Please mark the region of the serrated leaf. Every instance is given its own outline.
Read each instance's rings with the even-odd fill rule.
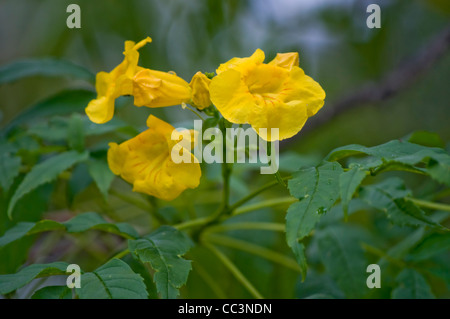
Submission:
[[[119,259],[113,259],[111,260],[94,271],[89,273],[82,274],[80,280],[81,288],[76,289],[78,296],[82,299],[147,299],[148,295],[143,279],[140,275],[133,272],[129,265]]]
[[[32,295],[31,299],[72,299],[72,290],[66,286],[48,286],[38,290]]]
[[[69,264],[64,262],[56,262],[48,264],[37,264],[31,265],[22,269],[15,274],[0,275],[0,294],[7,294],[16,290],[17,289],[22,287],[34,279],[37,278],[56,275],[66,275],[66,269]]]
[[[441,234],[437,233],[433,233],[427,237],[413,249],[407,259],[409,261],[420,261],[431,258],[435,255],[446,252],[446,253],[450,253],[450,233]]]
[[[86,160],[88,157],[88,152],[80,153],[73,151],[68,151],[70,152],[61,153],[33,167],[18,187],[11,199],[8,207],[7,214],[12,219],[12,212],[17,201],[31,191],[41,185],[52,181],[57,178],[58,175],[76,163]]]
[[[121,236],[128,239],[132,239],[138,237],[138,234],[135,229],[128,224],[124,223],[117,223],[115,224],[106,222],[101,216],[95,213],[83,213],[63,223],[50,220],[42,220],[36,223],[28,222],[21,222],[8,230],[0,239],[0,248],[5,246],[21,238],[43,232],[57,230],[66,230],[70,233],[77,233],[86,231],[90,229],[94,229],[111,233]]]
[[[407,225],[414,226],[426,225],[435,228],[442,229],[442,226],[435,222],[425,214],[426,213],[410,201],[404,199],[406,197],[411,196],[411,191],[407,190],[402,180],[398,178],[389,178],[380,183],[364,187],[360,193],[360,197],[371,206],[385,213],[390,220],[395,224],[401,226]]]
[[[331,225],[317,233],[317,237],[321,259],[328,273],[349,298],[361,298],[367,290],[366,283],[366,268],[368,264],[364,256],[364,253],[360,245],[364,234],[359,230],[346,225]]]
[[[303,244],[299,242],[297,242],[291,246],[292,249],[296,258],[296,260],[300,267],[301,277],[302,275],[302,280],[303,282],[306,278],[307,272],[307,264],[305,252],[305,248]]]
[[[450,185],[450,155],[444,150],[440,148],[425,146],[398,140],[394,140],[374,147],[367,147],[355,144],[337,148],[331,152],[325,159],[331,161],[336,161],[349,156],[361,155],[369,155],[374,157],[379,161],[374,161],[371,166],[365,166],[376,171],[397,169],[422,173],[427,172],[431,177],[439,182]],[[426,163],[427,167],[423,169],[413,166],[420,163]]]
[[[41,118],[54,115],[59,115],[70,114],[76,112],[83,112],[89,101],[96,98],[96,92],[88,90],[79,89],[77,90],[68,90],[60,92],[33,105],[21,113],[10,122],[5,128],[5,133],[9,132],[14,127],[29,121],[33,121],[37,118]]]
[[[21,158],[17,156],[14,156],[6,152],[0,154],[0,185],[4,192],[5,193],[8,191],[14,180],[19,174],[21,162]]]
[[[366,176],[367,175],[367,171],[359,166],[356,165],[352,167],[348,171],[341,174],[339,178],[339,183],[340,193],[343,211],[346,217],[348,213],[348,205],[354,194]]]
[[[327,162],[320,166],[301,170],[288,182],[289,190],[292,196],[301,199],[293,204],[289,207],[286,217],[286,234],[288,245],[291,247],[298,241],[307,236],[319,220],[322,214],[332,207],[339,195],[339,177],[343,170],[339,163],[333,162],[334,163]]]
[[[179,288],[186,283],[191,267],[191,262],[180,257],[185,254],[190,248],[192,244],[189,238],[179,231],[172,227],[168,226],[162,226],[152,233],[140,239],[129,241],[129,249],[135,257],[144,263],[149,263],[155,271],[153,279],[159,292],[163,298],[167,298],[172,299],[177,297],[179,293]]]
[[[61,76],[85,80],[89,81],[91,83],[95,83],[95,75],[91,72],[83,67],[66,60],[51,58],[42,58],[40,59],[30,59],[17,61],[0,67],[0,84],[10,83],[31,76],[45,76],[50,77]]]
[[[116,234],[123,237],[130,239],[138,237],[138,234],[135,229],[126,223],[115,223],[115,224],[106,222],[101,216],[95,213],[90,212],[78,215],[68,221],[63,223],[67,229],[68,232],[73,233],[83,232],[89,229],[94,229]]]
[[[67,139],[69,147],[80,152],[81,152],[85,149],[84,136],[84,131],[82,118],[78,113],[74,113],[71,117],[68,124],[67,133]]]
[[[109,168],[108,163],[105,161],[91,159],[87,164],[89,173],[96,184],[98,188],[106,200],[108,196],[108,192],[112,182],[115,176]]]
[[[412,269],[405,269],[397,276],[396,281],[398,285],[392,292],[392,299],[433,299],[435,298],[431,291],[430,287],[425,279],[421,274],[416,271]]]

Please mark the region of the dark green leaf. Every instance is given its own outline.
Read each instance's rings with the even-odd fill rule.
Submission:
[[[13,182],[15,177],[19,174],[21,163],[21,158],[17,156],[9,155],[11,154],[5,152],[0,155],[0,185],[5,193],[8,191]]]
[[[36,278],[57,275],[66,275],[66,271],[68,264],[64,262],[56,262],[48,264],[37,264],[31,265],[22,269],[15,274],[0,275],[0,294],[6,294],[15,291],[15,290],[24,286],[31,281]]]
[[[305,252],[305,248],[303,244],[298,242],[296,242],[291,247],[293,251],[297,261],[300,267],[301,277],[302,275],[302,280],[305,280],[307,272],[307,264]]]
[[[44,183],[47,183],[57,178],[58,175],[76,163],[86,160],[88,157],[88,152],[80,153],[73,151],[59,154],[33,167],[18,187],[11,199],[7,213],[11,219],[13,209],[17,201],[23,196]]]
[[[5,132],[7,132],[15,126],[40,118],[55,115],[71,114],[71,113],[84,111],[90,100],[95,99],[97,94],[93,91],[80,89],[78,90],[69,90],[60,92],[53,96],[45,99],[32,106],[21,113],[8,124],[5,128]]]
[[[108,191],[115,176],[109,168],[108,164],[107,164],[106,160],[95,160],[93,159],[87,162],[89,173],[95,182],[100,191],[103,195],[106,200],[108,196]]]
[[[48,286],[38,290],[32,295],[31,299],[72,299],[72,290],[66,286]]]
[[[323,214],[333,206],[339,195],[339,176],[343,171],[341,166],[335,162],[331,163],[327,162],[320,166],[302,170],[295,174],[293,178],[288,183],[288,187],[292,196],[301,199],[293,204],[289,207],[286,219],[286,233],[288,245],[292,247],[295,243],[308,235]]]
[[[179,293],[179,288],[186,283],[191,267],[191,262],[180,257],[185,254],[190,248],[192,244],[189,238],[174,228],[167,226],[162,226],[152,233],[140,239],[129,241],[129,249],[133,254],[137,258],[142,262],[149,263],[155,271],[153,279],[162,298],[168,298],[172,299],[177,297]]]
[[[412,250],[410,256],[408,256],[408,260],[419,261],[431,258],[432,257],[437,254],[444,253],[450,253],[450,233],[441,234],[435,233],[425,238],[423,241]]]
[[[107,263],[90,273],[81,274],[81,288],[76,289],[78,296],[82,299],[147,299],[148,295],[145,285],[141,276],[133,272],[131,268],[124,261],[117,259],[112,259]]]
[[[325,266],[327,271],[349,298],[361,298],[368,290],[366,283],[366,268],[368,264],[364,256],[364,253],[360,245],[363,240],[363,233],[358,230],[348,226],[331,225],[317,233],[320,254],[322,261]]]
[[[95,75],[93,73],[86,69],[69,61],[51,58],[42,58],[40,59],[32,59],[17,61],[7,65],[0,67],[0,84],[10,83],[31,76],[39,76],[56,77],[61,76],[85,80],[94,83],[95,79]]]
[[[412,194],[407,190],[402,180],[398,178],[389,178],[380,183],[364,187],[360,193],[360,197],[371,206],[381,211],[383,211],[392,222],[400,226],[408,225],[415,226],[426,225],[435,228],[442,229],[442,226],[436,223],[430,218],[418,207],[411,202],[404,199]]]
[[[74,113],[71,117],[68,124],[67,133],[67,138],[69,147],[80,152],[82,152],[85,148],[84,135],[84,131],[82,118],[78,113]]]
[[[130,239],[138,237],[136,230],[128,224],[124,223],[117,223],[115,224],[106,222],[101,216],[95,213],[83,213],[63,223],[59,223],[51,220],[42,220],[36,223],[26,222],[21,222],[8,230],[0,239],[0,248],[21,238],[43,232],[57,230],[66,230],[70,233],[77,233],[86,231],[92,229],[108,232]]]
[[[425,279],[421,274],[416,271],[412,269],[405,269],[397,276],[396,281],[398,285],[392,292],[392,299],[435,299],[428,284]]]
[[[367,174],[367,171],[356,165],[352,167],[348,171],[341,174],[339,179],[339,183],[340,193],[344,215],[347,216],[348,212],[348,205],[354,194],[360,185]]]

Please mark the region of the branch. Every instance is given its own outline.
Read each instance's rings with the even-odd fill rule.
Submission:
[[[302,133],[308,132],[328,122],[339,114],[348,110],[368,104],[372,104],[381,102],[393,97],[409,87],[428,71],[434,64],[450,50],[450,24],[442,31],[429,43],[408,60],[401,64],[395,69],[387,74],[379,82],[369,82],[356,89],[355,92],[344,96],[333,103],[325,107],[310,124],[302,129]],[[292,138],[292,143],[297,138]],[[298,137],[303,134],[299,134]]]

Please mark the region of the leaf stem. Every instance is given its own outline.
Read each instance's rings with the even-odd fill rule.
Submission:
[[[206,241],[207,240],[215,244],[228,247],[247,252],[266,259],[284,266],[298,272],[302,271],[296,261],[292,259],[274,251],[258,245],[241,240],[236,239],[221,235],[211,234],[206,237]]]
[[[270,199],[257,203],[240,207],[234,210],[232,214],[234,216],[263,208],[276,206],[280,205],[291,204],[299,200],[293,197],[282,197],[280,198]]]
[[[185,103],[185,108],[191,111],[192,112],[203,121],[205,121],[205,119],[196,111],[186,104]]]
[[[404,199],[412,202],[418,206],[432,209],[437,210],[447,211],[450,212],[450,205],[441,203],[438,203],[422,200],[409,197],[407,197]]]
[[[280,223],[260,222],[244,222],[240,223],[231,223],[216,225],[212,226],[208,228],[207,232],[221,232],[233,230],[251,229],[256,230],[263,230],[272,231],[285,232],[285,224]]]
[[[258,291],[242,273],[232,262],[229,258],[214,246],[208,243],[204,243],[205,247],[207,247],[224,265],[235,277],[250,293],[254,298],[259,299],[263,299],[263,297]]]

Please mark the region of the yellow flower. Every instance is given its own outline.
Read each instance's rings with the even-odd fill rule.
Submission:
[[[133,191],[145,193],[159,198],[165,200],[173,200],[183,192],[186,188],[194,188],[198,186],[201,175],[200,166],[192,154],[179,143],[183,138],[183,134],[178,141],[171,139],[172,133],[175,129],[171,125],[151,115],[147,120],[148,129],[135,137],[120,144],[110,143],[110,148],[108,152],[108,163],[111,170],[114,174],[119,175],[125,180],[133,185]],[[178,147],[177,151],[187,152],[191,157],[190,163],[183,163],[176,164],[172,159],[171,154],[173,147]]]
[[[285,139],[291,137],[299,132],[308,118],[314,115],[324,105],[325,93],[319,84],[310,77],[298,66],[298,53],[288,53],[278,54],[276,58],[267,64],[263,63],[265,56],[263,50],[257,49],[252,56],[245,58],[234,58],[220,66],[216,71],[218,75],[212,79],[210,86],[211,100],[224,117],[230,122],[240,124],[250,124],[262,138],[269,141]],[[279,136],[271,136],[271,128],[279,128]]]
[[[172,72],[164,72],[147,69],[140,70],[142,71],[137,72],[133,79],[133,87],[134,103],[136,106],[159,107],[171,106],[189,102],[191,98],[191,90],[187,82]]]
[[[138,49],[151,42],[151,38],[148,37],[136,44],[132,41],[126,41],[125,43],[124,60],[115,68],[110,72],[99,72],[96,77],[96,81],[97,99],[90,101],[85,111],[91,121],[100,124],[104,123],[112,119],[114,112],[114,103],[116,98],[122,95],[129,95],[133,93],[133,83],[132,79],[136,73],[143,68],[137,67],[139,56]]]
[[[209,107],[212,103],[210,99],[209,87],[211,80],[206,75],[199,71],[193,77],[189,85],[192,90],[192,102],[198,109],[202,110],[205,108]]]

